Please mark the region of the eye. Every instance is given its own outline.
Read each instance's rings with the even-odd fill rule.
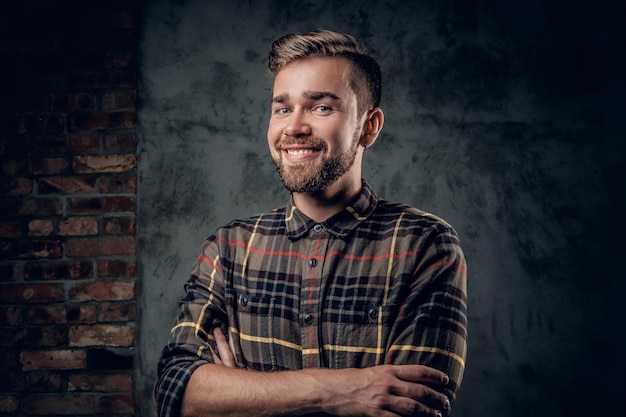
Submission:
[[[328,112],[332,110],[331,107],[324,105],[320,105],[315,108],[316,113],[317,112],[320,113],[324,113]]]
[[[280,115],[284,115],[289,113],[290,111],[290,109],[286,107],[278,107],[280,108],[276,108],[275,113]]]

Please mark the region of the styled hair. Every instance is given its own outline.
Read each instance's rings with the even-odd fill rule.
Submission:
[[[382,84],[380,67],[377,61],[369,55],[365,49],[353,36],[328,30],[320,29],[302,34],[293,33],[285,35],[273,42],[269,55],[268,67],[275,76],[286,64],[296,60],[309,57],[343,57],[352,62],[352,71],[350,85],[358,100],[359,111],[380,106]]]

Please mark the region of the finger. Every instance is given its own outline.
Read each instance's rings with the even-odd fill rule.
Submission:
[[[233,359],[235,356],[235,350],[234,343],[232,335],[232,333],[229,328],[229,335],[228,339],[230,351],[233,356]],[[235,364],[236,366],[236,360],[234,360]]]
[[[396,394],[410,398],[430,409],[444,412],[444,415],[448,413],[451,407],[450,401],[447,396],[425,385],[411,383],[407,385],[404,385],[405,392],[399,392]]]
[[[220,357],[224,366],[231,367],[236,367],[234,356],[230,348],[229,343],[220,328],[215,328],[213,333],[217,346]]]
[[[389,405],[389,409],[397,415],[406,416],[429,417],[441,417],[445,414],[443,412],[437,409],[429,407],[424,404],[406,397],[395,397],[393,401]]]
[[[438,385],[444,386],[449,383],[449,379],[446,374],[436,369],[423,365],[395,365],[394,368],[395,373],[398,378],[405,381],[431,383]]]
[[[211,354],[213,358],[214,363],[218,365],[223,365],[221,360],[214,350],[210,345],[208,345],[208,349],[209,349]]]

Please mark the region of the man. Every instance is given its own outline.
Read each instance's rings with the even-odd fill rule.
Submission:
[[[385,122],[380,102],[380,68],[352,36],[321,30],[302,35],[289,34],[273,43],[268,66],[275,75],[268,132],[269,150],[291,199],[287,206],[244,220],[237,220],[220,229],[205,242],[188,281],[179,317],[160,361],[156,397],[160,416],[264,416],[287,415],[383,416],[446,416],[462,378],[466,348],[466,273],[464,257],[454,230],[440,219],[411,207],[378,199],[361,176],[363,151],[375,142]]]

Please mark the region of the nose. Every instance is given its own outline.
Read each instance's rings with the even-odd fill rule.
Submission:
[[[290,116],[287,124],[284,130],[284,133],[286,136],[297,137],[307,136],[311,134],[311,127],[304,113],[300,111],[294,111]]]

